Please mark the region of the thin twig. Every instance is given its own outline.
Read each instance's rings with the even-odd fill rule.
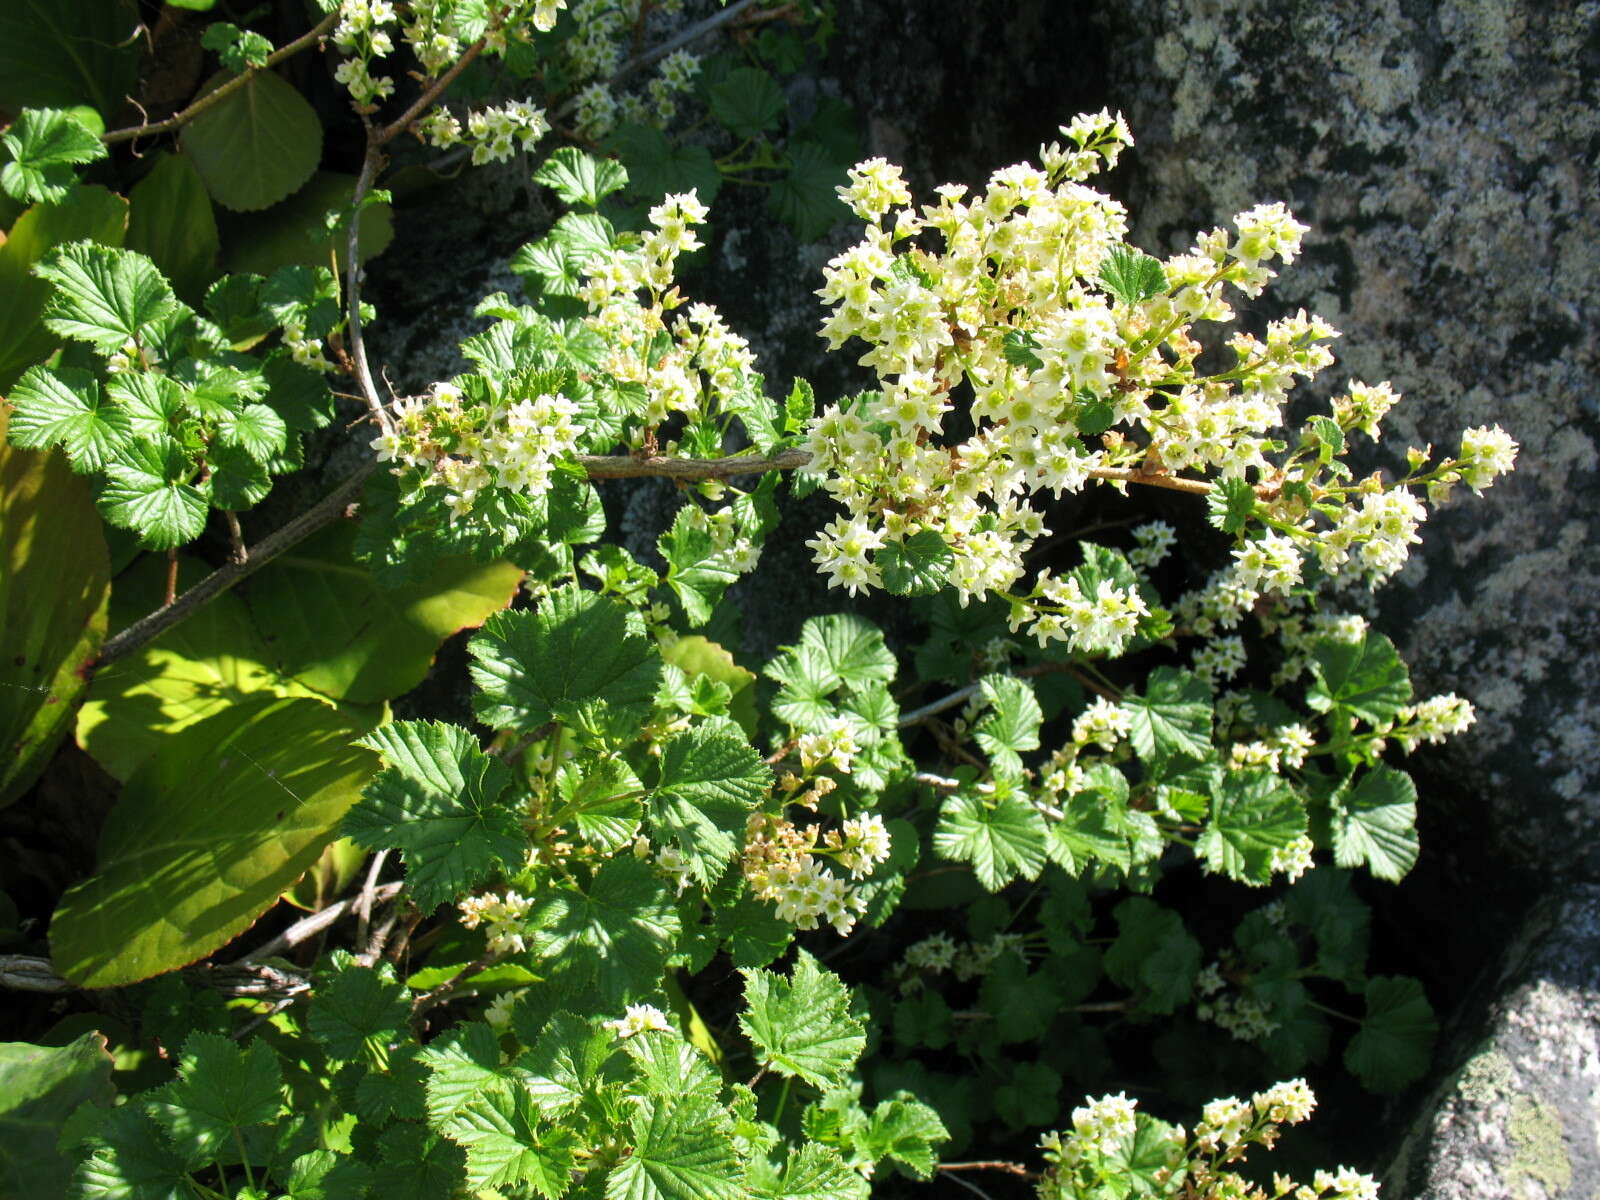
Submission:
[[[224,510],[223,514],[228,528],[232,561],[241,563],[248,560],[248,551],[244,543],[242,529],[236,512],[232,510]]]
[[[308,940],[337,921],[355,906],[357,898],[347,898],[334,903],[297,921],[268,942],[246,954],[238,961],[242,964],[252,963],[281,953]],[[373,893],[374,902],[386,900],[397,894],[404,887],[400,881],[376,887]]]
[[[162,133],[179,127],[245,85],[256,75],[275,66],[280,62],[319,41],[329,33],[338,22],[340,14],[337,10],[326,16],[315,26],[305,34],[270,54],[262,66],[250,68],[213,90],[173,116],[153,124],[146,123],[106,133],[100,138],[103,144],[112,145]]]
[[[466,964],[448,979],[416,997],[413,1001],[411,1015],[413,1020],[448,997],[463,980],[482,971],[492,964],[494,960],[486,955]]]
[[[1034,1178],[1036,1174],[1020,1163],[1000,1160],[983,1160],[939,1164],[938,1169],[942,1172],[954,1172],[976,1170],[998,1171],[1027,1178]]]
[[[350,474],[324,499],[249,549],[247,562],[231,562],[218,568],[182,594],[171,604],[135,622],[107,641],[95,665],[96,670],[133,652],[189,616],[203,604],[264,566],[273,559],[341,516],[355,498],[376,464],[370,460]]]
[[[358,897],[356,908],[358,919],[356,939],[357,943],[364,943],[367,936],[377,885],[377,880],[388,855],[388,850],[380,850],[373,859]]]
[[[487,43],[487,35],[472,44],[462,53],[453,65],[430,84],[399,118],[376,131],[376,136],[371,139],[372,144],[381,147],[406,130],[415,119],[430,107],[471,62],[481,54]]]
[[[362,203],[374,180],[383,159],[372,125],[366,123],[368,146],[352,195],[352,213],[347,237],[345,290],[346,294],[348,350],[358,388],[370,414],[382,432],[392,432],[392,423],[377,390],[365,350],[360,308],[363,271],[359,253],[360,216]]]
[[[905,728],[919,724],[938,714],[963,703],[980,690],[981,684],[972,683],[903,715],[897,723],[897,728]]]
[[[383,921],[373,930],[364,947],[356,957],[357,962],[365,966],[373,966],[382,955],[388,939],[396,924],[403,905],[397,905],[390,908]]]
[[[688,480],[721,479],[776,470],[792,470],[806,465],[812,457],[807,451],[790,450],[771,457],[734,456],[714,459],[691,458],[580,455],[577,459],[591,479],[604,479],[655,476]]]

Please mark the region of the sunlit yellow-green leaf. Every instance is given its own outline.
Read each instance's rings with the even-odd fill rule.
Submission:
[[[323,701],[265,696],[235,704],[201,722],[163,738],[155,754],[129,779],[103,830],[96,873],[64,894],[49,925],[52,959],[58,971],[81,986],[98,988],[125,985],[203,958],[245,930],[314,863],[334,837],[337,824],[378,765],[374,754],[354,744],[360,730]]]
[[[355,703],[375,702],[403,694],[422,681],[441,642],[461,629],[478,627],[486,617],[511,603],[523,571],[507,563],[484,565],[465,558],[440,559],[424,581],[394,589],[380,588],[367,568],[354,561],[351,551],[356,532],[353,523],[340,523],[280,557],[250,580],[243,594],[278,666],[299,682],[335,698]]]
[[[86,671],[105,637],[110,586],[108,552],[87,480],[72,473],[62,455],[18,450],[5,443],[6,416],[0,411],[0,630],[4,631],[4,653],[0,655],[0,806],[10,802],[33,781],[69,724],[85,687]]]

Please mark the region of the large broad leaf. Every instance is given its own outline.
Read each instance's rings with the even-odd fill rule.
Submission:
[[[19,1197],[67,1196],[74,1159],[56,1150],[63,1123],[79,1105],[88,1102],[108,1108],[117,1095],[111,1081],[112,1060],[102,1034],[90,1031],[63,1047],[49,1047],[20,1043],[0,1043],[0,1195]]]
[[[464,894],[498,866],[516,867],[526,854],[527,840],[522,828],[520,806],[500,799],[512,778],[509,766],[481,751],[471,733],[459,727],[435,722],[401,721],[379,728],[362,741],[382,754],[386,767],[370,784],[344,824],[343,833],[370,849],[400,849],[407,867],[407,885],[424,912]]]
[[[537,611],[504,612],[491,617],[471,643],[473,681],[480,690],[474,702],[479,717],[494,728],[535,729],[554,719],[590,735],[616,739],[633,737],[650,712],[661,671],[661,659],[637,615],[616,600],[568,586],[551,593]]]
[[[61,204],[33,206],[16,219],[0,247],[0,392],[8,389],[29,365],[44,360],[60,340],[39,321],[53,287],[49,281],[32,274],[33,265],[54,246],[85,239],[112,246],[121,244],[127,222],[128,202],[101,187],[79,186]]]
[[[104,355],[117,352],[129,341],[146,341],[179,307],[170,287],[151,260],[136,252],[85,242],[75,242],[61,246],[41,259],[34,273],[56,285],[44,314],[45,326],[61,336],[88,342]]]
[[[68,727],[86,684],[85,667],[94,659],[105,636],[110,589],[108,552],[86,480],[74,475],[59,455],[43,455],[14,449],[3,443],[5,416],[0,413],[0,627],[5,630],[5,654],[0,656],[0,806],[11,801],[31,783]]]
[[[131,441],[132,425],[129,411],[105,397],[92,373],[79,368],[51,368],[42,366],[30,368],[11,390],[10,442],[20,448],[39,450],[62,449],[76,471],[83,473],[99,470]]]
[[[1043,818],[1031,804],[1013,794],[994,800],[977,795],[958,793],[945,800],[934,836],[934,846],[940,855],[952,861],[971,863],[980,882],[990,891],[997,891],[1019,876],[1030,879],[1036,878],[1045,863],[1047,838]]]
[[[345,251],[344,237],[329,233],[324,218],[329,211],[348,209],[357,177],[347,174],[319,170],[291,196],[264,213],[219,213],[219,226],[223,243],[223,264],[229,272],[255,272],[267,277],[283,266],[326,267],[335,252],[342,263]],[[364,206],[358,220],[358,255],[363,262],[387,248],[394,235],[390,205],[376,202]]]
[[[743,969],[747,1009],[739,1018],[739,1025],[755,1046],[759,1063],[786,1076],[795,1076],[822,1089],[843,1081],[850,1073],[866,1044],[863,1022],[850,1012],[850,993],[839,978],[820,966],[814,957],[800,949],[790,979],[762,969]]]
[[[1421,848],[1416,828],[1417,786],[1408,774],[1383,763],[1362,774],[1358,782],[1346,781],[1332,796],[1333,822],[1332,826],[1335,860],[1340,867],[1365,866],[1379,878],[1398,882],[1415,863]]]
[[[713,1099],[697,1095],[678,1098],[642,1099],[634,1109],[628,1155],[610,1172],[605,1184],[605,1200],[742,1200],[746,1196],[742,1167],[734,1148],[726,1110]]]
[[[665,963],[679,930],[679,917],[664,886],[645,863],[631,856],[617,856],[598,869],[584,892],[567,886],[549,888],[529,915],[536,968],[557,986],[570,992],[595,991],[602,1006],[617,1012],[625,1001],[657,993]]]
[[[441,642],[457,631],[477,626],[490,614],[508,606],[524,572],[507,563],[485,565],[459,558],[439,560],[424,581],[395,589],[380,588],[367,568],[355,562],[350,551],[357,533],[353,523],[340,523],[277,559],[248,582],[244,597],[279,667],[305,685],[339,699],[361,704],[396,697],[421,683]]]
[[[77,167],[107,156],[97,132],[71,111],[56,109],[29,109],[23,111],[1,138],[12,159],[0,167],[0,184],[12,197],[27,202],[57,203],[67,198],[76,183]]]
[[[1286,782],[1268,770],[1227,772],[1213,798],[1211,819],[1196,842],[1196,849],[1211,870],[1251,884],[1263,885],[1270,882],[1272,852],[1288,845],[1306,831],[1306,808]]]
[[[545,1200],[556,1200],[568,1190],[577,1140],[575,1132],[558,1126],[540,1127],[540,1107],[524,1090],[507,1093],[489,1093],[476,1099],[444,1123],[443,1132],[467,1151],[467,1183],[475,1189],[503,1189],[513,1194],[526,1194],[529,1189]]]
[[[140,43],[137,35],[140,17],[134,0],[8,0],[0,6],[0,109],[16,112],[25,107],[92,105],[109,119],[125,110],[128,95],[135,90]]]
[[[1160,666],[1151,673],[1143,696],[1126,696],[1121,705],[1129,717],[1131,742],[1140,759],[1153,764],[1163,763],[1174,757],[1202,759],[1210,752],[1212,711],[1209,688],[1191,672]]]
[[[1344,1064],[1372,1091],[1393,1093],[1424,1075],[1430,1062],[1438,1022],[1418,980],[1408,977],[1386,976],[1369,979],[1365,988],[1366,1011],[1359,1030],[1346,1048]]]
[[[657,540],[657,548],[668,564],[666,581],[680,601],[689,624],[696,627],[705,625],[729,585],[738,579],[739,571],[731,551],[719,546],[711,534],[693,523],[694,506],[686,504],[679,512],[671,528]]]
[[[1401,707],[1411,699],[1412,687],[1408,671],[1391,641],[1385,636],[1369,632],[1358,643],[1325,638],[1316,644],[1313,653],[1313,685],[1308,689],[1307,702],[1311,708],[1320,712],[1343,709],[1374,725],[1381,725],[1393,720]]]
[[[214,199],[225,208],[248,211],[262,209],[290,195],[307,182],[319,164],[322,146],[322,127],[313,108],[296,89],[271,71],[262,71],[190,121],[180,133],[181,142]],[[206,93],[234,77],[225,71],[208,82]]]
[[[224,592],[147,646],[97,671],[77,722],[76,739],[114,778],[125,779],[171,735],[230,707],[263,695],[309,697],[315,694],[295,681],[282,679],[270,665],[270,656],[240,596]],[[110,628],[117,631],[162,606],[167,564],[147,555],[116,579],[110,606]],[[180,590],[193,584],[205,573],[202,564],[180,560]]]
[[[213,208],[203,181],[186,154],[163,154],[154,168],[130,192],[131,211],[125,245],[148,256],[170,281],[177,295],[192,305],[198,305],[217,274],[219,236]]]
[[[749,813],[771,790],[771,772],[759,754],[731,721],[721,725],[705,724],[673,737],[661,747],[660,781],[650,795],[649,812],[652,825],[659,839],[671,841],[684,853],[700,882],[710,885],[739,848]]]
[[[103,830],[96,875],[65,893],[50,923],[51,954],[58,971],[82,987],[108,987],[131,983],[202,958],[245,930],[314,864],[376,765],[375,756],[353,743],[358,731],[320,700],[261,698],[241,704],[164,740],[155,755],[129,779]]]

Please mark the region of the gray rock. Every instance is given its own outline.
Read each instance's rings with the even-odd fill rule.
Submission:
[[[1319,311],[1344,331],[1334,379],[1392,380],[1409,401],[1394,411],[1382,449],[1392,463],[1409,443],[1453,450],[1461,428],[1501,422],[1523,446],[1517,473],[1480,500],[1464,495],[1425,526],[1425,545],[1380,602],[1423,691],[1458,691],[1479,705],[1478,728],[1450,745],[1443,762],[1484,801],[1493,848],[1528,866],[1572,865],[1600,831],[1599,557],[1595,544],[1600,384],[1595,278],[1600,266],[1600,186],[1595,169],[1600,136],[1600,3],[1533,0],[1210,2],[1134,0],[1106,7],[1112,102],[1122,106],[1137,136],[1129,198],[1139,240],[1165,251],[1259,200],[1285,200],[1312,227],[1307,254],[1273,285],[1280,304]]]
[[[1384,1194],[1440,1200],[1591,1200],[1600,1193],[1600,886],[1586,885],[1542,905],[1533,916],[1492,988],[1499,996],[1482,1025],[1469,1037],[1457,1036],[1460,1067],[1435,1089],[1428,1106],[1431,1115],[1409,1137],[1387,1173]]]

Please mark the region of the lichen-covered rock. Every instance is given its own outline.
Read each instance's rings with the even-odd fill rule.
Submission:
[[[1600,886],[1582,886],[1566,897],[1553,898],[1533,914],[1495,989],[1500,995],[1460,1067],[1434,1092],[1429,1117],[1408,1140],[1388,1172],[1385,1194],[1440,1200],[1590,1200],[1600,1193]]]
[[[1138,239],[1164,252],[1259,200],[1285,200],[1312,227],[1306,256],[1273,285],[1280,302],[1315,309],[1344,331],[1335,379],[1391,380],[1410,400],[1394,413],[1376,461],[1395,461],[1408,443],[1452,449],[1462,427],[1501,422],[1524,447],[1516,474],[1480,500],[1466,495],[1428,522],[1425,545],[1381,601],[1423,690],[1457,690],[1480,706],[1478,729],[1451,745],[1447,760],[1488,808],[1483,834],[1519,862],[1544,868],[1588,854],[1600,829],[1600,572],[1594,523],[1600,506],[1600,353],[1595,279],[1600,271],[1600,185],[1595,168],[1600,136],[1600,4],[1522,0],[1227,0],[1132,0],[1105,7],[1112,104],[1122,106],[1138,138],[1129,197]]]

